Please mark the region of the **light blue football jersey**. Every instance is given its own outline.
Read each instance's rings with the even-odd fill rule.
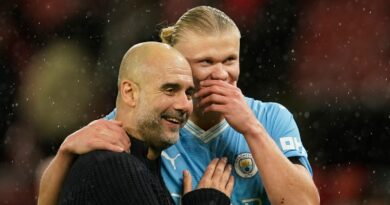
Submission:
[[[270,204],[266,194],[258,171],[248,146],[243,135],[237,132],[224,120],[207,131],[203,130],[189,120],[180,131],[180,138],[177,143],[162,152],[162,174],[164,181],[176,204],[180,204],[182,189],[183,171],[188,169],[192,176],[193,188],[196,188],[208,164],[215,158],[227,157],[230,164],[233,165],[233,173],[235,181],[234,189],[232,195],[232,204],[241,204],[246,205],[259,204],[266,205]],[[312,175],[312,171],[307,157],[307,153],[301,142],[299,131],[291,113],[284,107],[277,103],[266,103],[250,98],[245,98],[248,104],[257,118],[282,151],[286,157],[298,157],[300,161],[308,170]],[[106,117],[111,120],[116,113],[112,112]]]

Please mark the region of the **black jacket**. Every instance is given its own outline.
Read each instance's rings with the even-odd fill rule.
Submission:
[[[149,148],[141,141],[131,138],[131,154],[106,151],[96,151],[80,156],[74,163],[65,181],[63,189],[60,196],[59,204],[124,204],[128,205],[135,204],[155,205],[159,204],[164,205],[169,205],[174,204],[169,192],[164,184],[160,171],[161,158],[154,160],[148,160],[146,156]],[[182,200],[182,205],[203,204],[230,204],[230,199],[223,193],[214,189],[199,189],[191,192],[185,195]]]

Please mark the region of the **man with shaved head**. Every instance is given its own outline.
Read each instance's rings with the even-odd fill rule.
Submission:
[[[136,45],[129,49],[123,58],[120,68],[118,80],[118,94],[116,102],[117,114],[115,119],[123,122],[123,128],[131,140],[132,146],[131,154],[124,152],[96,151],[82,155],[75,161],[64,183],[59,202],[61,204],[173,204],[173,200],[163,182],[160,172],[160,155],[162,150],[175,143],[179,136],[179,130],[186,122],[193,109],[191,96],[194,89],[193,80],[190,66],[184,57],[176,50],[165,44],[154,42],[147,42]],[[196,190],[191,191],[190,175],[186,170],[184,174],[185,194],[183,198],[183,204],[230,204],[229,198],[233,185],[230,169],[226,169],[226,160],[213,160]],[[214,170],[221,170],[222,167],[223,172],[214,172]]]

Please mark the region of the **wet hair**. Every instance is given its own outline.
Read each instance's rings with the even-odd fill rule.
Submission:
[[[186,32],[194,32],[200,34],[221,33],[227,31],[236,30],[239,34],[239,30],[233,20],[223,12],[215,8],[208,6],[199,6],[189,10],[181,16],[177,22],[172,26],[170,26],[161,30],[160,37],[163,43],[166,43],[173,46],[182,38],[183,38]]]

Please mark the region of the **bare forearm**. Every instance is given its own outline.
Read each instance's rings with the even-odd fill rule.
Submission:
[[[62,185],[73,160],[73,155],[64,153],[60,150],[53,159],[45,170],[43,174],[40,182],[38,202],[38,205],[52,205],[57,204]]]
[[[267,133],[260,123],[256,123],[248,132],[243,134],[245,137],[260,173],[265,188],[268,196],[272,204],[319,204],[319,198],[317,189],[308,171],[302,166],[293,164],[286,158],[272,139]]]

